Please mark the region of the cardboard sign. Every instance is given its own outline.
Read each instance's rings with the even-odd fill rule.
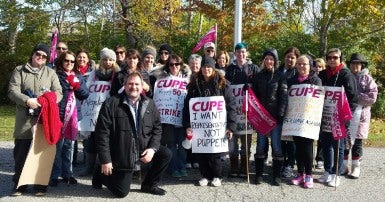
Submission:
[[[170,124],[177,126],[182,126],[184,101],[187,94],[187,90],[186,87],[188,82],[188,78],[182,78],[171,76],[163,79],[159,79],[155,82],[153,99],[158,110],[161,118],[161,123],[165,123]]]
[[[79,131],[94,131],[99,112],[102,105],[105,100],[110,97],[111,83],[107,81],[99,81],[95,80],[94,76],[90,75],[88,78],[87,83],[87,87],[89,91],[89,97],[85,100],[83,100],[81,104],[82,112],[82,120],[78,122],[79,124]]]
[[[325,92],[322,86],[317,86],[309,84],[292,85],[288,92],[288,104],[285,118],[284,118],[282,130],[282,136],[298,136],[316,140],[318,140],[322,116],[323,106],[324,102]]]
[[[192,98],[189,102],[190,120],[193,137],[192,138],[192,153],[219,153],[228,151],[228,139],[225,134],[226,130],[227,119],[226,104],[223,96],[213,96],[211,97],[204,97]]]
[[[37,185],[48,185],[50,178],[52,168],[56,152],[56,145],[51,145],[46,141],[43,126],[42,124],[38,124],[33,127],[34,133],[32,143],[24,165],[17,187],[24,185],[34,184]]]
[[[245,113],[242,111],[242,107],[243,101],[245,98],[245,93],[242,88],[244,84],[239,84],[237,85],[230,85],[230,89],[233,94],[235,98],[235,103],[231,103],[231,104],[236,106],[236,118],[235,116],[236,124],[236,130],[232,132],[235,134],[241,135],[245,135],[246,133],[246,120],[247,122],[247,133],[250,134],[255,133],[255,131],[251,123],[247,120],[246,119]]]

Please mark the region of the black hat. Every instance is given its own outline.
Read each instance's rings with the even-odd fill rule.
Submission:
[[[165,50],[169,52],[169,54],[173,54],[173,51],[171,46],[167,44],[162,44],[159,48],[159,52],[158,50],[159,54],[160,54],[162,50]]]
[[[276,49],[267,49],[263,54],[263,59],[268,55],[272,56],[274,59],[274,68],[277,68],[278,66],[278,54]]]
[[[205,56],[207,57],[204,57],[201,63],[201,67],[208,67],[206,66],[213,68],[215,68],[215,64],[216,64],[215,60],[211,57]]]
[[[50,58],[50,49],[48,45],[44,44],[38,44],[33,48],[32,55],[37,51],[42,51],[46,53],[48,58],[49,56]]]
[[[353,62],[357,62],[362,63],[365,67],[369,64],[368,63],[363,55],[359,53],[353,53],[350,58],[350,59],[347,63],[349,64]]]

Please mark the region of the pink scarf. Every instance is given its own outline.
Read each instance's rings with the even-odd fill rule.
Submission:
[[[64,138],[72,140],[76,140],[77,135],[78,131],[78,122],[76,104],[76,99],[73,91],[69,91],[68,99],[67,99],[64,117],[63,125],[62,134]]]

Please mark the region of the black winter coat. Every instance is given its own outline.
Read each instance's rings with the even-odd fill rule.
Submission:
[[[102,164],[112,162],[114,169],[125,171],[130,171],[134,169],[136,164],[139,160],[140,155],[145,149],[152,148],[155,150],[159,150],[162,131],[159,113],[152,99],[142,95],[138,108],[139,118],[138,128],[136,128],[133,115],[132,114],[125,93],[119,94],[121,95],[111,97],[104,102],[100,111],[95,129],[95,142],[97,153]]]
[[[260,70],[258,66],[254,64],[248,63],[245,64],[241,67],[234,63],[231,63],[226,69],[225,78],[234,85],[238,84],[242,84],[251,83],[253,78],[258,71]]]
[[[57,73],[62,90],[63,94],[63,98],[59,103],[59,110],[60,118],[63,122],[64,118],[65,110],[67,104],[69,92],[73,90],[71,88],[70,90],[70,85],[67,81],[66,79],[67,75],[64,71],[58,71],[55,73]],[[76,100],[77,113],[79,122],[82,119],[81,106],[81,101],[87,99],[89,95],[89,92],[87,87],[85,78],[80,74],[76,74],[75,76],[77,77],[80,82],[80,88],[74,91],[75,96]]]
[[[287,105],[288,100],[287,89],[287,84],[286,79],[283,73],[276,70],[275,68],[274,73],[264,69],[255,75],[253,82],[253,86],[252,88],[254,93],[261,103],[269,113],[272,116],[279,122],[277,123],[282,123],[285,113]]]

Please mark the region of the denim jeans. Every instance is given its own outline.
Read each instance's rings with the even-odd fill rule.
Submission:
[[[182,145],[182,141],[185,140],[186,136],[185,131],[183,128],[174,128],[174,132],[175,144],[169,145],[168,146],[172,153],[172,157],[170,162],[169,167],[171,173],[175,171],[179,171],[180,170],[185,169],[186,159],[186,151],[183,147]]]
[[[272,148],[272,153],[273,159],[282,160],[283,160],[281,145],[281,140],[282,124],[278,124],[270,133],[271,142]],[[269,136],[258,133],[257,138],[257,142],[256,155],[255,153],[256,158],[264,158],[266,157],[265,153],[266,141],[268,141],[268,137]]]
[[[337,156],[338,154],[338,175],[342,174],[341,173],[342,166],[344,157],[344,139],[340,139],[340,141],[334,139],[331,133],[329,132],[322,132],[320,136],[320,138],[322,142],[322,146],[324,162],[324,169],[330,174],[336,174]],[[338,141],[339,143],[339,148],[338,145]],[[335,152],[338,151],[340,152]]]
[[[230,139],[232,148],[230,148],[231,155],[234,156],[244,155],[242,156],[246,155],[246,134],[242,135],[234,134],[231,140]],[[250,150],[251,148],[252,134],[247,134],[248,153],[249,156],[251,152]],[[240,145],[239,144],[239,140],[241,141]],[[239,146],[240,146],[240,150],[239,151]]]
[[[74,147],[74,141],[68,139],[62,138],[57,142],[56,147],[56,153],[54,162],[51,175],[51,179],[57,179],[60,177],[64,177],[68,178],[73,176],[73,170],[72,166]]]

